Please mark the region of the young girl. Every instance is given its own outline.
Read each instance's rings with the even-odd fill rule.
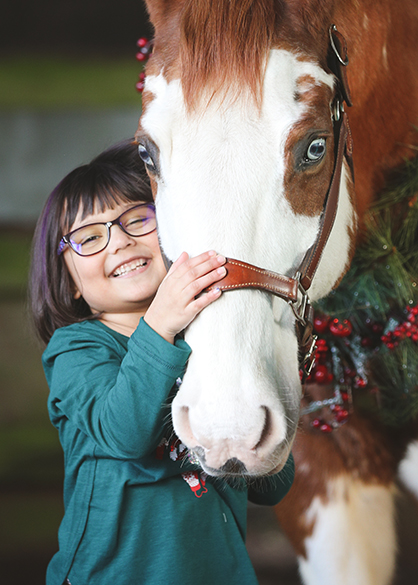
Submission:
[[[275,504],[286,494],[293,480],[293,460],[259,492],[246,486],[244,480],[235,480],[233,484],[206,476],[199,466],[189,460],[186,450],[170,429],[170,403],[176,391],[176,380],[184,374],[191,349],[179,334],[202,309],[219,298],[220,292],[199,293],[225,275],[224,258],[211,250],[192,259],[184,252],[166,274],[159,248],[151,191],[134,143],[128,140],[105,151],[89,164],[73,170],[52,192],[39,219],[34,238],[30,288],[32,312],[39,336],[48,344],[42,359],[50,391],[48,406],[51,421],[58,430],[65,457],[64,503],[66,511],[59,530],[59,551],[50,562],[47,573],[47,585],[102,585],[206,585],[218,584],[254,585],[257,581],[245,547],[247,497],[258,503]]]

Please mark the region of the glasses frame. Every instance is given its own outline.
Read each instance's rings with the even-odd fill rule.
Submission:
[[[94,222],[80,227],[70,232],[63,236],[58,245],[57,254],[60,256],[68,245],[75,253],[81,257],[88,257],[102,252],[109,244],[111,235],[110,228],[114,225],[118,225],[124,233],[131,237],[140,237],[148,235],[156,230],[156,226],[151,230],[145,233],[137,235],[130,234],[121,223],[121,219],[126,214],[139,207],[151,207],[155,215],[155,205],[152,203],[145,203],[136,205],[126,210],[114,220],[106,222]],[[94,226],[97,225],[102,225],[106,227],[107,231],[107,241],[103,248],[94,252],[87,254],[82,254],[75,249],[71,240],[71,236],[78,231],[90,226]]]

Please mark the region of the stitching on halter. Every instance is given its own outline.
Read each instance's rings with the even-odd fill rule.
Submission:
[[[247,270],[250,270],[256,272],[260,274],[267,274],[272,278],[276,280],[280,280],[283,282],[288,282],[287,278],[270,271],[263,269],[261,269],[249,264],[245,264],[237,261],[228,259],[228,263],[233,264],[237,266],[239,266]],[[259,284],[257,283],[245,283],[248,284]]]

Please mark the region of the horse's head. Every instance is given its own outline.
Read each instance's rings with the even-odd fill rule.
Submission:
[[[332,115],[335,78],[326,68],[327,26],[320,41],[300,25],[296,28],[265,1],[219,0],[149,1],[148,6],[155,29],[154,52],[148,64],[141,121],[137,136],[140,151],[152,179],[162,248],[169,259],[176,259],[184,249],[192,256],[209,249],[288,276],[293,276],[307,251],[315,242],[334,165],[334,139]],[[287,301],[259,290],[240,290],[226,293],[200,314],[185,333],[192,352],[184,379],[172,406],[174,429],[183,442],[194,451],[209,474],[267,475],[281,469],[289,454],[298,421],[301,389],[294,315]],[[342,167],[339,203],[334,225],[313,280],[309,296],[314,299],[325,295],[333,288],[348,267],[356,221],[350,194],[351,182],[347,168]]]

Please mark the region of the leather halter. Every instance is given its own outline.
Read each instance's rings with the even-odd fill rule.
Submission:
[[[223,291],[251,288],[262,290],[277,296],[288,302],[292,309],[296,318],[296,327],[299,344],[299,364],[303,382],[308,376],[314,364],[316,338],[313,334],[313,310],[307,294],[332,229],[337,211],[342,168],[345,157],[352,171],[352,138],[343,104],[352,105],[345,69],[348,63],[347,51],[345,39],[337,30],[336,26],[332,25],[329,30],[330,42],[328,58],[328,66],[337,79],[337,83],[333,106],[333,120],[335,159],[333,172],[321,215],[318,235],[316,241],[308,250],[293,277],[285,276],[229,257],[225,265],[228,274],[210,288],[218,288]]]

